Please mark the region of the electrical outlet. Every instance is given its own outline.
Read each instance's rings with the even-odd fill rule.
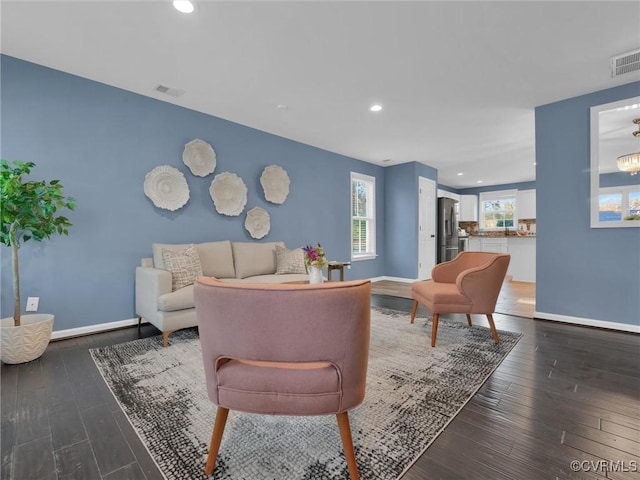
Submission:
[[[39,297],[28,297],[27,300],[26,307],[26,311],[31,312],[37,312],[38,310],[39,301]]]

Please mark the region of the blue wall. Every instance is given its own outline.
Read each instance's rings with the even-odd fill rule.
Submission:
[[[536,135],[537,235],[537,259],[536,312],[637,325],[640,323],[640,228],[590,228],[590,107],[640,95],[640,81],[626,85],[538,107],[535,112]]]
[[[395,277],[414,279],[418,277],[418,216],[419,180],[420,176],[437,181],[437,170],[431,167],[414,162],[392,166],[385,168],[385,275]],[[435,199],[433,207],[435,211]]]
[[[640,175],[631,175],[627,173],[619,172],[614,173],[601,174],[599,178],[601,188],[608,187],[628,186],[632,185],[636,185],[640,184]]]
[[[271,231],[262,241],[283,240],[290,248],[314,242],[323,243],[330,259],[350,259],[350,171],[375,176],[377,185],[379,258],[354,263],[346,278],[366,278],[384,275],[384,168],[291,141],[218,118],[2,55],[1,66],[2,159],[33,161],[38,165],[32,173],[34,179],[60,179],[66,193],[77,199],[77,210],[68,215],[73,224],[69,237],[55,237],[44,243],[28,242],[20,250],[23,309],[27,296],[40,296],[40,311],[56,314],[55,331],[134,318],[134,272],[142,257],[150,256],[152,242],[195,242],[219,240],[253,241],[244,228],[244,212],[259,205],[271,215]],[[143,192],[144,175],[157,165],[172,165],[184,173],[191,191],[189,203],[175,213],[156,208]],[[215,212],[208,190],[214,175],[226,171],[234,172],[244,179],[249,191],[247,207],[240,217],[226,217]],[[182,162],[183,145],[197,137],[212,144],[218,156],[215,174],[202,178],[193,176]],[[263,168],[274,163],[286,169],[291,179],[290,195],[282,206],[265,202],[259,180]],[[13,314],[9,248],[1,246],[1,316]]]
[[[457,190],[456,193],[463,195],[478,195],[481,193],[489,191],[489,192],[513,189],[522,190],[536,189],[536,184],[535,180],[530,182],[524,182],[508,184],[495,185],[489,186],[475,187]]]

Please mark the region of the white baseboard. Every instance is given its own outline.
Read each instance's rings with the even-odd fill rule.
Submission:
[[[412,283],[419,280],[420,279],[414,279],[398,277],[384,276],[379,276],[381,277],[376,277],[369,279],[373,282],[376,281],[380,281],[384,280],[400,282],[405,283]]]
[[[636,333],[640,333],[640,325],[636,325],[613,322],[577,317],[534,311],[534,317],[538,319],[548,320],[572,324],[586,326],[602,328],[622,331]]]
[[[124,320],[93,325],[62,330],[54,331],[52,333],[51,339],[54,340],[69,338],[118,329],[131,326],[135,326],[139,323],[137,318]],[[142,323],[147,323],[144,319]]]

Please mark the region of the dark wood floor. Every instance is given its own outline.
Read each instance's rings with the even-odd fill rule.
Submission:
[[[525,333],[524,337],[480,390],[406,474],[402,480],[431,479],[511,479],[515,480],[568,479],[639,479],[640,474],[632,471],[640,461],[640,336],[496,314],[497,328]],[[89,348],[138,339],[138,329],[131,328],[73,339],[52,342],[42,358],[27,364],[1,367],[1,443],[2,465],[0,478],[8,480],[69,479],[140,480],[162,479],[161,475],[108,390],[89,355]],[[373,304],[410,312],[411,300],[374,294]],[[140,331],[141,337],[159,334],[154,327],[145,324]],[[579,471],[572,471],[572,461],[577,461]],[[487,326],[479,316],[474,323]]]
[[[534,318],[535,306],[535,283],[514,281],[505,281],[502,286],[496,305],[495,311],[499,313],[530,318]],[[376,294],[407,298],[411,299],[411,283],[388,280],[380,280],[372,283],[372,292]]]

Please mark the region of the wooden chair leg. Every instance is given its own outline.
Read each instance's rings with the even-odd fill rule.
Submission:
[[[418,302],[414,300],[414,301],[411,314],[411,319],[410,323],[412,323],[413,325],[414,322],[418,307]]]
[[[349,420],[347,411],[336,415],[342,441],[345,455],[351,480],[357,480],[359,479],[351,431]]]
[[[220,446],[229,411],[227,408],[218,406],[215,419],[210,446],[206,463],[205,472],[206,475],[212,475],[214,470],[217,457]]]
[[[138,328],[142,327],[141,326],[142,318],[141,316],[138,316]]]
[[[466,314],[467,319],[469,327],[470,326],[472,326],[472,320],[470,314]]]
[[[434,347],[436,346],[436,342],[437,330],[438,326],[439,314],[437,313],[433,313],[432,327],[432,331],[431,346]]]
[[[489,323],[491,331],[495,344],[499,344],[499,338],[494,322],[492,315],[493,314],[487,314],[487,316]]]
[[[169,341],[168,343],[169,337],[169,336],[171,332],[164,332],[162,333],[163,337],[163,347],[168,347]]]

